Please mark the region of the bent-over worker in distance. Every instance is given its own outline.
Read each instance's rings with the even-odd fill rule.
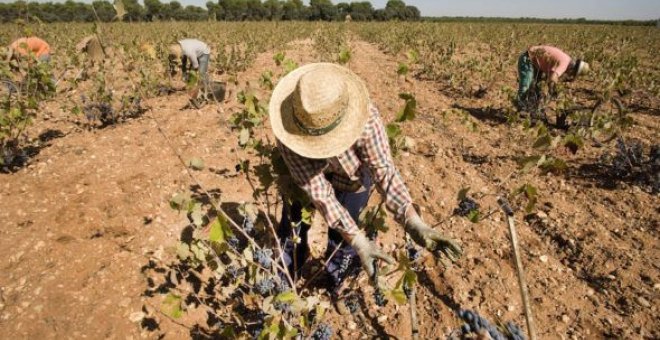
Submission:
[[[170,45],[169,50],[169,60],[172,65],[180,58],[181,68],[184,79],[187,79],[189,70],[198,70],[199,78],[204,86],[205,89],[208,89],[209,81],[207,73],[208,69],[210,54],[210,47],[205,43],[196,39],[185,39],[177,41],[178,43]],[[190,69],[188,67],[188,61],[190,61]]]
[[[534,85],[544,77],[547,79],[549,92],[555,94],[555,85],[560,81],[573,81],[579,76],[588,73],[590,68],[588,63],[579,59],[575,59],[556,47],[544,45],[531,47],[521,54],[518,60],[518,74],[519,78],[518,101],[519,108],[527,101],[530,91]]]
[[[423,222],[413,206],[413,200],[393,161],[385,129],[377,108],[371,103],[366,85],[360,78],[349,70],[334,64],[316,63],[302,66],[282,78],[274,90],[269,105],[270,122],[281,153],[295,183],[305,191],[330,228],[326,258],[339,247],[327,268],[336,290],[348,273],[346,269],[355,263],[354,272],[359,272],[359,262],[371,279],[375,271],[375,260],[380,259],[390,263],[394,260],[382,251],[358,226],[357,221],[361,210],[366,206],[372,183],[385,200],[385,205],[416,243],[438,255],[443,254],[452,262],[459,258],[461,250],[457,244]],[[291,272],[301,267],[309,253],[307,234],[310,226],[301,220],[301,202],[294,202],[292,206],[285,205],[278,233],[283,246],[285,260]],[[303,241],[296,245],[294,255],[294,244],[299,240]]]
[[[34,36],[30,37],[26,37],[20,38],[11,43],[9,47],[10,51],[9,56],[10,58],[27,57],[31,55],[38,59],[39,61],[48,62],[50,61],[50,52],[51,52],[49,44],[44,40]]]

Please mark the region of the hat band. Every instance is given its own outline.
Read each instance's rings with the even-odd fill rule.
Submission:
[[[345,108],[343,108],[338,116],[333,122],[326,126],[321,128],[313,128],[307,127],[299,120],[295,114],[292,114],[293,120],[297,127],[309,135],[313,136],[317,136],[325,134],[331,131],[338,126],[341,122],[346,112]]]

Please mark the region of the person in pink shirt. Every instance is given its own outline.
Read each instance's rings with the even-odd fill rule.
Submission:
[[[520,55],[518,62],[519,88],[518,91],[518,105],[519,109],[525,107],[529,100],[531,91],[536,91],[535,83],[545,78],[548,82],[550,93],[554,93],[555,85],[560,81],[572,81],[589,71],[589,64],[579,59],[575,59],[556,47],[545,45],[539,46],[532,46]]]

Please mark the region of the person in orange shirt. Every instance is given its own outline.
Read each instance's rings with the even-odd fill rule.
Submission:
[[[50,47],[48,43],[42,39],[32,36],[34,37],[26,37],[20,38],[11,43],[9,47],[10,51],[9,55],[11,59],[12,58],[24,57],[28,57],[32,55],[40,61],[45,62],[50,62]]]

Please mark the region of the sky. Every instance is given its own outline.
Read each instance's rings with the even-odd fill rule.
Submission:
[[[638,20],[651,20],[660,18],[660,0],[407,0],[403,0],[409,5],[413,5],[419,8],[423,16],[430,16],[515,17],[560,18],[579,18],[613,20],[633,19]],[[207,0],[177,0],[184,5],[196,5],[204,7]],[[372,0],[373,8],[384,8],[387,0]],[[339,2],[348,2],[352,0],[332,0],[335,4]],[[14,0],[0,0],[0,2],[10,2]],[[58,0],[38,0],[41,2]],[[161,2],[169,2],[169,0],[161,0]],[[82,0],[86,2],[91,2],[91,0]],[[305,4],[310,1],[304,0]]]

